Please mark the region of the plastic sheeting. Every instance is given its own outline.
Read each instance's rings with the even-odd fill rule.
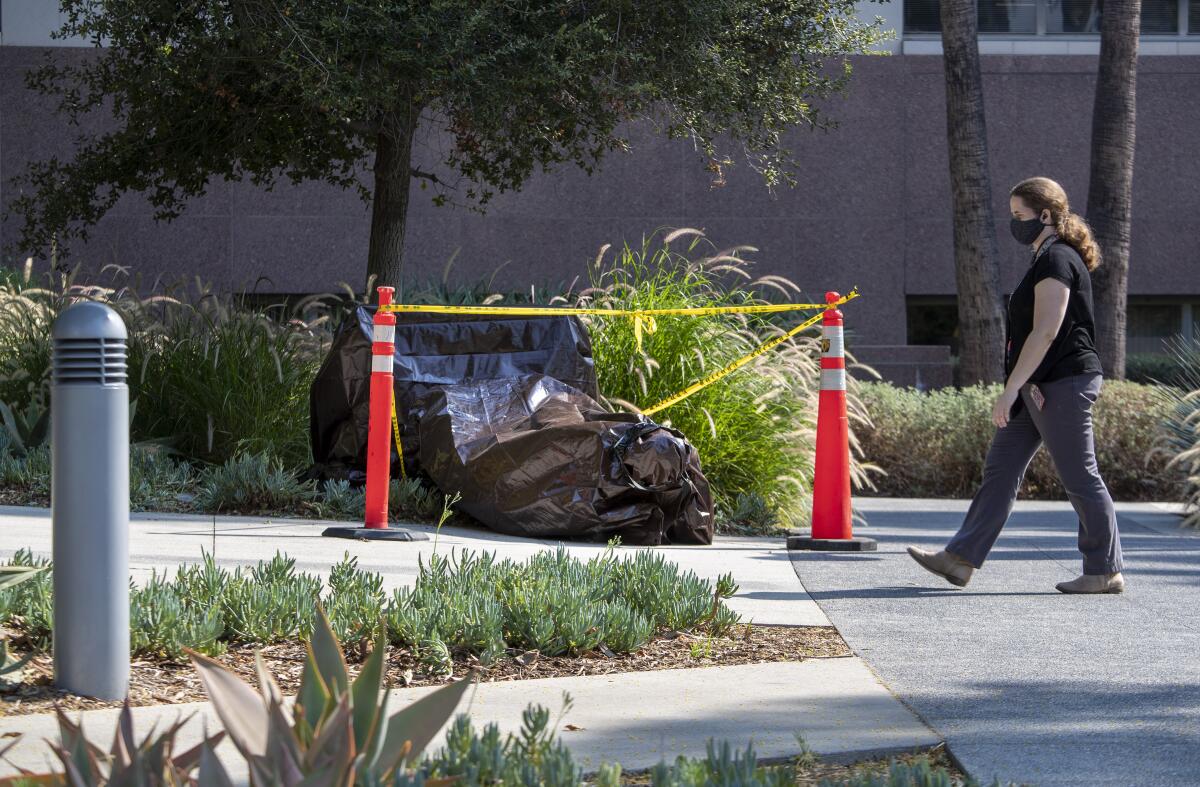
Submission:
[[[442,387],[430,395],[420,423],[420,464],[441,490],[461,493],[460,508],[495,531],[531,537],[600,540],[618,536],[626,544],[657,545],[666,543],[711,544],[714,530],[712,498],[695,450],[679,432],[634,414],[607,412],[588,395],[546,375]]]
[[[598,393],[590,340],[584,325],[575,316],[522,318],[446,316],[397,312],[393,368],[395,398],[407,475],[419,473],[420,440],[418,426],[428,394],[445,386],[467,382],[545,374],[595,397]],[[310,437],[314,463],[310,476],[318,478],[345,478],[361,483],[364,478],[369,417],[369,391],[374,307],[360,306],[339,327],[331,348],[310,389]],[[399,461],[393,444],[392,477],[399,477]]]

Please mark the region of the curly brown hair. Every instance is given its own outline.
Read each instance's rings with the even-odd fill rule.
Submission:
[[[1049,210],[1056,233],[1079,253],[1089,271],[1093,271],[1102,263],[1101,251],[1086,221],[1080,216],[1070,211],[1066,192],[1057,182],[1045,177],[1033,177],[1021,181],[1009,191],[1011,196],[1019,197],[1040,216],[1043,210]]]

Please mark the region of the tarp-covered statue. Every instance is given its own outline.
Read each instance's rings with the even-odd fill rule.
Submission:
[[[712,498],[695,450],[679,432],[634,414],[608,412],[585,393],[550,377],[537,375],[441,387],[429,396],[420,424],[420,464],[441,490],[461,493],[460,508],[496,531],[533,537],[605,540],[618,535],[625,544],[657,545],[666,543],[711,544],[714,530]]]
[[[403,457],[393,448],[392,477],[407,476],[427,475],[445,494],[460,493],[459,508],[496,531],[531,537],[605,540],[618,535],[626,544],[711,544],[714,529],[712,498],[695,450],[679,432],[634,414],[607,412],[600,404],[589,336],[578,318],[571,316],[504,318],[398,313],[393,362],[395,400]],[[314,460],[311,476],[363,482],[368,434],[373,307],[360,306],[342,323],[310,391],[310,434]]]

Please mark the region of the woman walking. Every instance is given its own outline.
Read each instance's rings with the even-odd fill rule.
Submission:
[[[1101,263],[1100,251],[1083,219],[1070,212],[1066,193],[1056,181],[1037,176],[1020,182],[1010,191],[1011,231],[1017,241],[1032,248],[1029,270],[1011,295],[1007,315],[1006,384],[993,409],[992,418],[997,428],[985,462],[982,483],[959,530],[942,551],[933,552],[909,546],[908,553],[923,567],[957,586],[966,586],[975,570],[981,567],[1009,516],[1026,469],[1041,444],[1045,443],[1079,520],[1078,548],[1083,555],[1083,575],[1055,586],[1063,593],[1121,593],[1124,589],[1120,543],[1113,503],[1098,470],[1094,449],[1091,409],[1101,390],[1102,368],[1095,347],[1093,304],[1090,273]]]

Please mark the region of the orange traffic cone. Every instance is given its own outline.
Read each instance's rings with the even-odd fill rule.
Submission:
[[[829,308],[823,315],[821,374],[813,487],[812,535],[789,535],[787,542],[788,549],[840,551],[873,551],[878,548],[874,539],[852,536],[851,495],[845,367],[842,311]],[[831,304],[841,298],[837,292],[826,292],[826,301]]]
[[[388,521],[392,430],[391,426],[393,387],[394,344],[397,320],[395,314],[387,311],[395,291],[392,287],[378,286],[378,307],[373,316],[366,467],[364,527],[327,527],[321,536],[362,540],[417,541],[428,540],[427,533],[390,526]]]

